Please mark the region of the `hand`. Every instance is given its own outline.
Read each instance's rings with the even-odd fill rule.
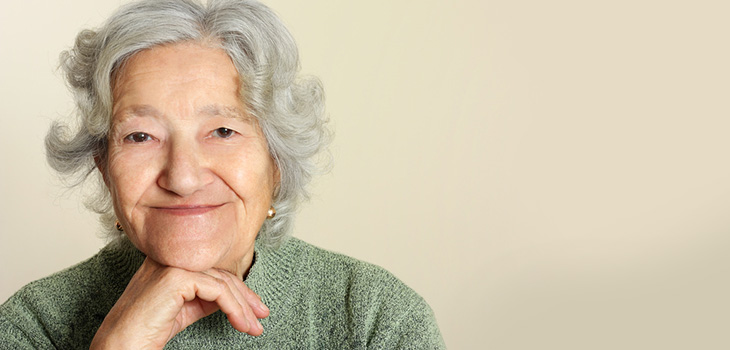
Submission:
[[[202,272],[193,272],[177,268],[164,266],[147,258],[133,277],[122,295],[107,315],[92,341],[91,349],[101,349],[109,347],[131,349],[162,349],[167,342],[185,328],[200,319],[218,310],[222,310],[233,327],[238,330],[256,336],[262,334],[263,329],[257,318],[266,318],[270,311],[261,301],[259,297],[234,275],[225,271],[214,269]]]

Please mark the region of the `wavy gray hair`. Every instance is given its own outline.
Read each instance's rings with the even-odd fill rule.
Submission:
[[[295,41],[279,19],[268,7],[251,0],[212,0],[206,5],[190,0],[144,0],[121,7],[98,31],[84,30],[78,34],[73,48],[61,54],[61,65],[77,106],[77,123],[73,128],[56,120],[46,136],[47,159],[50,165],[62,175],[69,187],[81,185],[91,176],[95,178],[97,189],[86,198],[86,206],[101,215],[100,220],[110,238],[115,236],[112,198],[95,165],[106,167],[107,137],[111,124],[112,98],[111,86],[115,75],[129,58],[140,51],[160,45],[193,41],[218,46],[225,50],[234,63],[241,81],[241,98],[251,115],[257,119],[267,140],[269,151],[280,171],[280,185],[272,200],[278,214],[272,219],[266,220],[259,232],[259,240],[268,245],[277,246],[290,232],[298,203],[308,197],[306,186],[322,164],[314,157],[329,144],[330,134],[325,126],[323,90],[319,79],[298,77],[299,65],[298,52]]]

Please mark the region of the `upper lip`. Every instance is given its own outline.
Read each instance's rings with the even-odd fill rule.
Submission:
[[[221,206],[224,204],[186,204],[184,205],[161,205],[151,206],[152,208],[159,209],[174,209],[181,210],[190,209],[211,208]]]

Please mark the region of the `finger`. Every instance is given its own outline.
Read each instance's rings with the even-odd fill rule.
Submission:
[[[239,331],[247,333],[251,330],[252,326],[245,312],[245,308],[237,300],[228,284],[223,279],[214,277],[207,274],[200,274],[194,285],[195,291],[195,295],[199,298],[206,301],[215,302],[227,316],[232,326]]]
[[[237,283],[238,279],[235,275],[221,270],[210,270],[209,273],[225,281],[229,287],[237,301],[240,305],[247,320],[250,324],[251,328],[247,333],[254,335],[259,335],[263,332],[263,328],[250,304],[246,301],[238,284],[244,284],[241,282]]]
[[[265,318],[269,316],[270,312],[269,308],[264,304],[259,295],[254,292],[243,283],[237,284],[243,296],[250,306],[251,304],[254,314],[259,318]]]
[[[226,271],[221,271],[221,272],[231,278],[229,280],[236,288],[247,304],[251,307],[253,312],[257,318],[264,318],[268,317],[269,313],[268,307],[264,304],[259,295],[254,292],[244,283],[234,275]]]

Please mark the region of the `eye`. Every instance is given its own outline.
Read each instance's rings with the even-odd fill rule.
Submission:
[[[222,127],[213,131],[213,136],[221,138],[229,138],[234,135],[237,132],[233,130],[228,128]]]
[[[140,143],[152,140],[152,136],[148,134],[143,132],[135,132],[125,137],[125,141],[129,141],[135,143]]]

